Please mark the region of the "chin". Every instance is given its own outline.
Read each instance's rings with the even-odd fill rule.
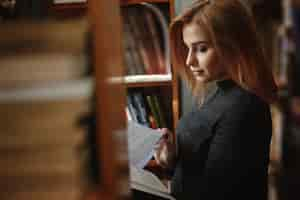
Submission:
[[[209,82],[211,81],[207,78],[209,77],[201,76],[196,76],[195,78],[197,82],[202,83],[200,84],[204,84]]]

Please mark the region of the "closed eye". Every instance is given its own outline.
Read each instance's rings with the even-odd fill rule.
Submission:
[[[208,46],[206,45],[197,45],[196,50],[198,52],[203,53],[207,52],[208,48]]]

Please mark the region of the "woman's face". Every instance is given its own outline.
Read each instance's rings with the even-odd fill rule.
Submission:
[[[211,81],[223,79],[226,74],[223,64],[219,61],[216,50],[212,43],[210,38],[205,30],[198,24],[193,22],[186,24],[183,28],[183,40],[185,44],[188,48],[188,55],[186,59],[186,65],[192,73],[196,81],[203,83],[206,83]]]

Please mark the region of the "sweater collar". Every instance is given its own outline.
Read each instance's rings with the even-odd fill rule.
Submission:
[[[236,83],[231,79],[226,79],[218,81],[216,83],[218,87],[218,88],[223,89],[229,89],[236,85]]]

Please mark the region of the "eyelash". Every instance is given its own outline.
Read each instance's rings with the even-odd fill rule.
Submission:
[[[189,47],[189,51],[192,51],[196,53],[206,53],[208,51],[209,47],[207,46],[201,45],[197,45],[199,46],[194,46],[190,48]]]
[[[195,50],[198,52],[203,53],[207,52],[208,48],[209,47],[203,46],[197,46]]]

